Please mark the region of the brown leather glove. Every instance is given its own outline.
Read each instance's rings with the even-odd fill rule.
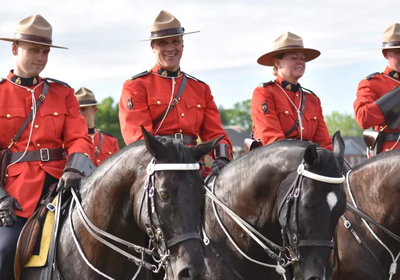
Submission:
[[[216,158],[213,162],[211,167],[213,175],[218,175],[225,165],[227,165],[230,161],[230,160],[224,157],[219,157],[221,158]]]
[[[20,205],[16,199],[12,197],[7,195],[0,200],[0,226],[10,226],[16,222],[17,222],[17,217],[14,211],[14,207],[20,211],[22,211],[22,209]]]
[[[59,191],[62,186],[64,186],[64,190],[69,191],[71,187],[79,187],[81,179],[83,178],[83,175],[81,173],[73,171],[66,171],[62,176],[59,181],[57,187],[57,191]]]

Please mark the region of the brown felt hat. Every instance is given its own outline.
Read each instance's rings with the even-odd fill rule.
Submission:
[[[272,50],[258,58],[257,62],[262,65],[269,66],[273,66],[273,59],[276,55],[284,53],[293,51],[300,52],[305,54],[305,61],[307,62],[312,60],[316,58],[320,55],[320,51],[313,49],[308,48],[304,48],[303,42],[302,38],[290,32],[286,32],[281,35],[273,42],[272,46]]]
[[[81,107],[95,106],[101,104],[99,103],[98,103],[93,92],[90,90],[84,87],[82,87],[77,91],[76,90],[75,95]]]
[[[52,44],[52,27],[46,19],[40,15],[36,14],[37,15],[32,15],[20,21],[17,26],[14,36],[14,38],[0,38],[0,40],[14,42],[18,41],[31,43],[43,45],[56,48],[67,49],[66,47],[56,46]]]
[[[176,36],[185,35],[200,32],[200,31],[185,32],[185,29],[181,25],[180,21],[167,11],[162,10],[158,15],[152,25],[151,30],[150,37],[146,39],[140,41],[147,41],[165,38]]]
[[[400,49],[400,23],[395,23],[391,25],[385,30],[385,31],[383,35],[382,45],[383,46],[375,49]]]

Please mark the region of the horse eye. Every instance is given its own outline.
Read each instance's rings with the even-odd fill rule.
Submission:
[[[168,199],[169,197],[169,195],[165,192],[161,192],[160,194],[163,200],[164,199]]]

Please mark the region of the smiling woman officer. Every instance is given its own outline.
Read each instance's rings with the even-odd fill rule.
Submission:
[[[119,105],[119,113],[122,135],[127,145],[142,138],[141,125],[154,135],[159,135],[179,139],[186,145],[195,146],[198,136],[202,142],[224,136],[214,151],[213,173],[216,174],[231,160],[232,144],[222,125],[219,113],[208,85],[180,70],[180,62],[184,49],[183,35],[190,34],[196,32],[186,32],[177,19],[167,11],[161,11],[152,25],[150,38],[144,41],[151,41],[151,48],[155,55],[156,63],[152,69],[141,73],[131,78],[124,83]]]
[[[313,92],[301,87],[298,81],[304,74],[307,62],[317,58],[321,53],[317,50],[308,48],[304,48],[302,38],[290,32],[285,32],[274,41],[271,51],[261,56],[257,61],[259,64],[273,67],[273,73],[276,77],[275,80],[261,84],[254,90],[251,105],[251,114],[253,125],[254,138],[264,145],[269,144],[275,141],[285,139],[296,139],[315,142],[322,147],[332,150],[331,139],[322,112],[321,104],[319,99]]]

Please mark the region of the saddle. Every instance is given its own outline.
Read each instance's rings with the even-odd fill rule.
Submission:
[[[39,207],[31,216],[26,223],[20,234],[17,247],[14,264],[14,271],[15,279],[19,280],[21,271],[24,267],[40,267],[46,264],[48,254],[51,241],[55,215],[54,214],[55,206],[57,198],[56,195],[57,194],[56,189],[57,185],[56,183],[51,186],[49,191],[44,198],[43,198]],[[37,255],[34,255],[34,251],[39,251]]]

